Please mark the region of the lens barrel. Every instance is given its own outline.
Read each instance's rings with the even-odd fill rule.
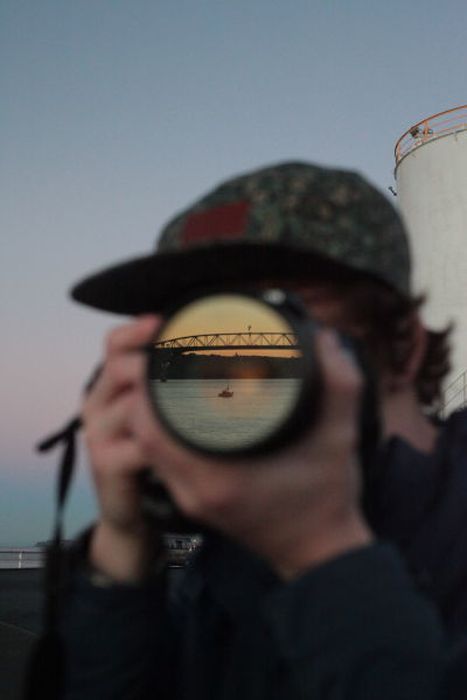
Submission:
[[[165,322],[150,347],[147,380],[151,403],[160,421],[174,438],[187,447],[206,454],[233,458],[255,456],[277,449],[295,439],[304,428],[310,426],[318,413],[321,397],[322,383],[316,356],[314,337],[316,328],[299,299],[279,289],[271,289],[256,293],[243,293],[236,291],[211,292],[186,299],[167,313]]]
[[[323,383],[315,345],[315,336],[319,324],[312,319],[299,297],[280,289],[269,289],[258,292],[209,291],[186,298],[166,311],[164,323],[148,349],[147,376],[148,395],[156,416],[171,436],[183,446],[208,457],[248,461],[254,466],[256,458],[287,446],[300,438],[318,420],[322,403]],[[342,345],[353,357],[363,374],[363,387],[360,405],[358,447],[362,479],[362,510],[371,521],[372,491],[375,453],[380,441],[380,416],[376,375],[362,346],[348,336],[340,335]],[[176,532],[200,532],[204,527],[188,521],[180,514],[166,489],[149,470],[142,478],[142,488],[149,518],[158,521],[160,527]]]

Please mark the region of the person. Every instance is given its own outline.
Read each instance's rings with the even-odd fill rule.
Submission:
[[[367,344],[377,369],[385,436],[400,435],[406,466],[411,467],[409,455],[433,451],[438,431],[421,409],[419,376],[430,343],[417,315],[418,302],[410,294],[410,265],[406,235],[398,215],[386,199],[358,174],[301,163],[285,163],[251,172],[222,184],[169,223],[163,230],[157,253],[97,273],[74,287],[73,298],[94,307],[139,316],[108,335],[102,372],[84,402],[82,415],[99,504],[99,520],[79,542],[62,621],[62,633],[66,650],[65,697],[245,698],[434,698],[444,667],[445,636],[435,609],[416,588],[395,547],[378,541],[360,506],[361,478],[357,448],[357,417],[362,387],[362,374],[339,342],[337,331],[344,331]],[[177,298],[196,289],[246,285],[281,286],[299,293],[313,317],[323,324],[315,339],[324,388],[318,421],[293,445],[253,461],[199,456],[171,439],[150,409],[145,382],[145,354],[140,349],[156,335],[164,309]],[[139,473],[148,466],[166,487],[180,511],[209,529],[202,548],[188,568],[179,589],[168,597],[163,574],[163,545],[143,516]],[[379,490],[390,470],[385,450],[375,458],[370,517],[378,524]],[[397,355],[367,320],[377,317],[385,298],[384,326],[390,316],[396,328]],[[443,345],[445,338],[432,336],[431,347]],[[436,380],[429,400],[438,398]],[[370,288],[376,299],[366,298]]]
[[[375,280],[362,279],[356,280],[330,280],[320,292],[321,300],[317,306],[316,291],[308,292],[308,298],[315,303],[311,310],[313,315],[358,338],[368,347],[378,368],[384,440],[379,453],[371,490],[371,525],[377,535],[396,544],[405,559],[416,582],[434,601],[451,638],[456,639],[467,632],[467,562],[463,554],[465,539],[464,523],[465,513],[464,493],[467,487],[467,408],[460,409],[441,421],[439,417],[443,405],[442,382],[449,369],[449,329],[437,332],[424,328],[419,316],[422,298],[403,298],[392,289],[386,289]]]

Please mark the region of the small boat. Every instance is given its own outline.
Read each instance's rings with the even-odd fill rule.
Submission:
[[[233,396],[234,392],[229,389],[229,384],[226,388],[221,391],[218,395],[218,397],[227,398],[229,398]]]

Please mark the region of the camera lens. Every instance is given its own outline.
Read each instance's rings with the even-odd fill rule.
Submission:
[[[205,295],[187,302],[172,311],[151,346],[148,370],[148,384],[151,401],[161,421],[172,434],[184,444],[207,453],[227,455],[254,454],[279,445],[300,423],[298,413],[305,396],[305,385],[312,383],[317,388],[310,325],[300,321],[300,315],[281,290],[269,290],[263,294],[219,293]]]

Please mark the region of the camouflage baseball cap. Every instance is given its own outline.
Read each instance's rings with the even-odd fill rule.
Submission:
[[[74,300],[105,310],[131,314],[161,310],[179,295],[200,287],[245,283],[266,280],[303,281],[338,273],[364,274],[382,281],[405,296],[410,293],[410,261],[407,237],[399,215],[387,199],[361,176],[351,171],[332,169],[301,162],[288,162],[256,170],[226,181],[171,220],[163,229],[155,253],[114,266],[85,279],[72,289]]]

